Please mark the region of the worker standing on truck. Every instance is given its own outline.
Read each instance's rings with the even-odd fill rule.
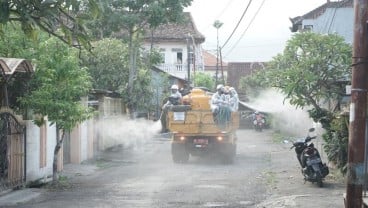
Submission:
[[[238,111],[239,100],[238,95],[235,89],[236,88],[230,87],[229,91],[230,95],[230,97],[229,102],[231,111],[234,112]]]
[[[219,84],[218,86],[217,84],[216,91],[217,89],[216,93],[213,94],[211,98],[211,109],[214,116],[215,118],[219,110],[219,107],[225,103],[224,94],[224,86],[221,84]]]
[[[217,88],[217,92],[212,96],[211,101],[211,108],[213,115],[214,120],[217,125],[223,127],[225,127],[230,120],[231,116],[230,103],[229,104],[230,96],[228,93],[225,93],[225,87],[222,85],[218,85]]]

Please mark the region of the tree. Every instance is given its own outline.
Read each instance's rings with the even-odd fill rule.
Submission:
[[[80,99],[82,96],[86,96],[91,88],[91,78],[85,68],[80,68],[76,49],[71,48],[52,37],[39,46],[40,53],[34,78],[31,82],[32,90],[24,97],[19,99],[24,108],[32,109],[33,113],[40,116],[34,121],[38,125],[43,124],[46,116],[51,123],[56,125],[57,131],[56,145],[54,150],[53,171],[53,182],[57,182],[57,170],[58,154],[65,137],[65,133],[69,132],[79,123],[89,118],[92,114],[92,109],[86,107],[81,104]],[[60,138],[59,131],[60,129],[62,133]]]
[[[350,45],[346,43],[342,37],[335,34],[323,35],[309,32],[295,34],[288,42],[282,54],[277,55],[265,68],[268,69],[266,82],[272,87],[276,87],[282,91],[290,101],[290,103],[298,107],[312,106],[318,111],[322,110],[322,102],[328,99],[339,99],[342,91],[341,86],[335,84],[339,81],[350,77],[350,67],[351,63],[352,49]]]
[[[206,87],[208,89],[213,89],[215,88],[214,83],[214,81],[211,75],[200,72],[199,72],[195,74],[194,81],[194,85],[198,87]]]
[[[320,122],[326,131],[323,136],[329,146],[325,149],[330,161],[334,162],[343,171],[347,159],[340,156],[348,154],[339,154],[347,151],[347,127],[343,125],[346,118],[335,113],[335,109],[326,108],[326,102],[329,100],[340,100],[345,89],[338,83],[342,80],[350,80],[351,73],[350,69],[352,53],[352,48],[349,44],[345,43],[343,38],[335,34],[324,35],[308,32],[295,34],[288,42],[282,54],[278,54],[271,62],[267,64],[266,69],[258,72],[243,81],[251,85],[277,88],[286,95],[285,99],[289,99],[291,104],[298,108],[313,107],[308,111],[310,116],[316,122]]]
[[[84,20],[89,19],[92,17],[96,17],[99,13],[99,7],[95,0],[86,0],[82,1],[78,0],[48,0],[44,1],[36,0],[2,0],[0,3],[0,36],[4,35],[5,31],[4,26],[11,22],[16,22],[20,23],[22,29],[25,34],[36,39],[38,31],[37,28],[50,34],[69,44],[78,46],[81,45],[88,46],[89,40],[87,33],[84,26]]]
[[[92,53],[83,53],[82,59],[84,64],[87,68],[92,78],[93,88],[107,90],[117,92],[127,84],[128,78],[128,49],[127,45],[120,40],[116,39],[110,39],[106,38],[92,43],[93,46]]]
[[[160,61],[158,52],[154,51],[150,52],[153,55],[145,54],[138,56],[137,62],[138,72],[132,91],[134,92],[130,95],[127,94],[127,86],[129,74],[128,51],[128,45],[120,40],[112,38],[107,38],[92,43],[93,47],[92,53],[83,53],[82,59],[84,65],[88,68],[92,78],[93,88],[107,90],[120,93],[125,103],[131,106],[134,106],[134,110],[139,109],[145,111],[150,111],[152,105],[149,99],[152,98],[153,94],[151,87],[151,80],[150,67]]]
[[[95,34],[100,34],[100,37],[104,37],[104,35],[114,32],[120,32],[122,35],[124,40],[128,42],[129,66],[129,76],[126,91],[129,97],[133,97],[134,82],[138,75],[138,70],[137,61],[140,51],[141,36],[145,29],[153,29],[162,24],[170,22],[179,22],[182,18],[183,9],[191,4],[192,0],[159,1],[155,0],[138,1],[122,0],[112,1],[114,0],[109,0],[104,3],[103,9],[105,12],[100,20],[91,22],[92,28],[99,28],[97,26],[107,23],[109,27],[104,27],[101,29],[92,29]],[[133,102],[128,102],[128,107],[132,114],[134,111],[134,106],[132,106]]]
[[[20,28],[21,29],[19,24],[8,24],[3,27],[7,32],[0,36],[0,57],[9,57],[27,59],[31,60],[35,58],[38,45],[35,41],[28,40],[24,33],[19,33]],[[17,72],[10,75],[0,76],[0,104],[3,99],[2,97],[4,91],[6,87],[8,96],[9,104],[8,106],[18,113],[20,110],[19,102],[17,100],[18,97],[22,97],[26,92],[30,79],[31,73]]]

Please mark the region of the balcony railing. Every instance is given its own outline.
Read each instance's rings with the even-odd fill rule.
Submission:
[[[186,78],[187,76],[188,70],[188,65],[186,64],[161,64],[156,66],[158,67],[158,68],[168,73],[172,74],[181,78]],[[195,69],[193,66],[193,64],[191,64],[190,67],[190,73],[196,72],[202,72],[204,71],[204,67],[201,65],[195,65]]]

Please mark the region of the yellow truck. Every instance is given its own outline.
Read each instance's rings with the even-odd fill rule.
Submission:
[[[222,160],[226,163],[232,163],[236,154],[236,144],[237,140],[236,131],[239,127],[239,116],[238,112],[230,112],[230,117],[221,123],[215,119],[210,107],[211,94],[201,89],[194,88],[191,93],[183,97],[183,101],[184,105],[171,106],[168,110],[166,121],[167,127],[172,134],[172,139],[171,148],[172,158],[175,163],[184,163],[188,162],[190,156],[202,156],[210,154],[221,157]]]

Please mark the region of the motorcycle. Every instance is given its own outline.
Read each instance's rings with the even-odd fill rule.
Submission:
[[[307,137],[300,141],[293,142],[293,146],[289,149],[295,148],[296,155],[299,162],[301,166],[301,171],[304,177],[304,180],[314,183],[315,181],[319,187],[323,187],[323,181],[325,177],[329,174],[329,169],[327,165],[322,162],[320,155],[317,149],[315,148],[313,143],[309,142],[317,137],[315,136],[311,137],[308,133]],[[308,132],[312,132],[316,129],[312,128]]]
[[[264,118],[259,116],[260,117],[256,117],[253,122],[255,130],[258,131],[262,132],[261,131],[263,130],[265,122],[265,119]]]

